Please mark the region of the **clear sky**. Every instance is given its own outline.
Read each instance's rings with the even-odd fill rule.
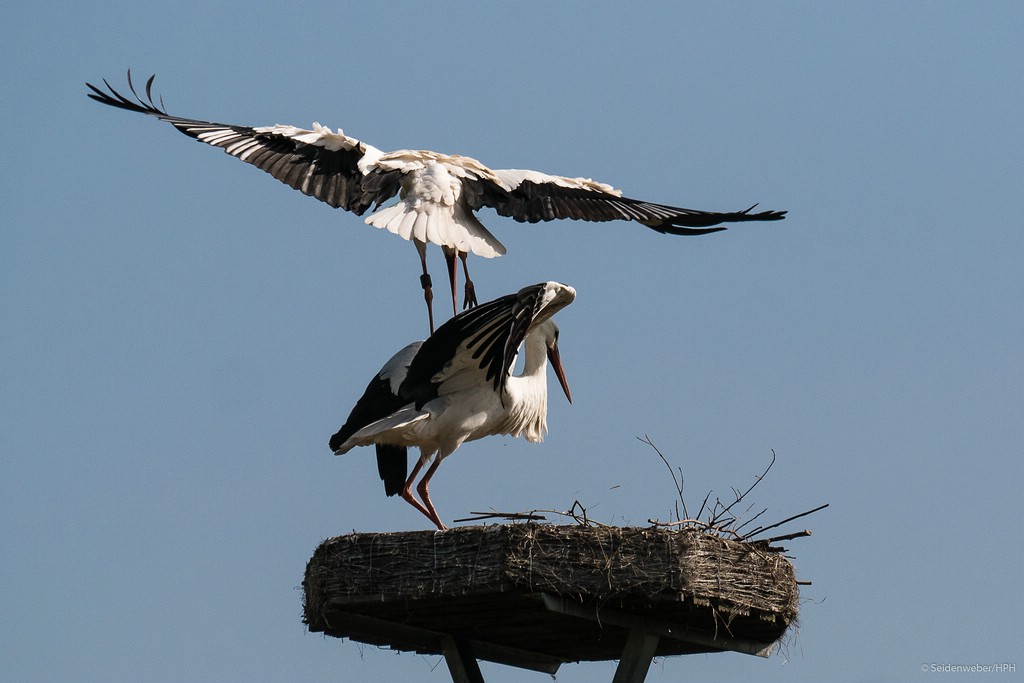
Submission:
[[[470,155],[495,168],[526,168],[610,182],[632,197],[708,210],[787,209],[789,219],[696,238],[668,237],[627,223],[522,225],[484,210],[482,219],[509,248],[505,258],[469,261],[483,301],[550,278],[574,285],[578,300],[559,315],[561,349],[575,403],[568,406],[552,383],[548,439],[540,446],[498,437],[466,445],[440,468],[431,490],[445,520],[488,509],[568,508],[577,498],[600,522],[641,525],[671,516],[675,492],[663,462],[635,437],[647,435],[684,474],[688,501],[747,487],[777,452],[779,461],[751,498],[773,520],[828,502],[831,507],[789,527],[815,533],[787,544],[803,587],[800,622],[772,659],[721,653],[661,660],[648,680],[927,681],[921,665],[1015,662],[1021,677],[1024,366],[1022,6],[1017,2],[791,3],[262,3],[92,2],[8,7],[0,31],[3,95],[0,274],[0,660],[9,680],[448,681],[442,659],[391,652],[306,632],[300,620],[303,567],[321,539],[347,532],[428,529],[428,521],[400,500],[385,498],[369,448],[335,459],[326,446],[369,380],[391,354],[426,331],[413,247],[154,121],[87,100],[84,82],[158,73],[156,87],[171,113],[238,124],[328,124],[383,149],[420,148]],[[563,665],[559,682],[610,680],[614,663]],[[487,681],[548,680],[545,675],[484,664]],[[439,281],[445,268],[436,250],[430,263]]]

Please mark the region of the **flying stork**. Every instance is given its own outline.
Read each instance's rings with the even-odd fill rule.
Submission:
[[[551,316],[575,300],[575,289],[553,281],[534,285],[455,315],[426,340],[411,343],[392,357],[369,384],[343,426],[328,442],[335,455],[343,455],[356,446],[376,445],[378,470],[388,496],[398,494],[430,519],[441,530],[446,529],[429,497],[428,486],[442,460],[459,448],[462,443],[497,434],[522,436],[531,442],[541,442],[546,431],[547,399],[546,367],[549,361],[570,403],[571,397],[558,351],[558,328]],[[520,344],[525,347],[524,367],[521,375],[511,375]],[[408,476],[407,448],[418,445],[421,456]],[[419,500],[413,495],[412,486],[421,469],[433,459],[416,488]]]
[[[453,308],[456,312],[456,258],[460,258],[465,276],[464,309],[477,304],[466,261],[469,252],[488,259],[505,254],[506,248],[476,217],[475,212],[484,207],[493,208],[499,215],[530,223],[560,219],[592,221],[630,220],[667,235],[700,235],[727,229],[720,223],[781,220],[786,211],[751,212],[757,204],[743,211],[721,213],[675,207],[627,198],[610,185],[585,178],[562,177],[531,170],[491,169],[471,157],[420,150],[398,150],[387,153],[359,140],[314,122],[311,130],[285,125],[254,127],[216,123],[170,115],[152,96],[153,75],[146,81],[144,98],[136,92],[128,71],[128,86],[133,98],[120,94],[105,79],[106,91],[88,83],[90,98],[111,106],[156,117],[189,136],[259,168],[302,193],[361,216],[373,205],[375,210],[364,221],[415,243],[422,267],[421,280],[431,333],[434,329],[431,280],[426,266],[426,244],[433,243],[442,247],[448,269]],[[380,208],[397,193],[397,203]]]

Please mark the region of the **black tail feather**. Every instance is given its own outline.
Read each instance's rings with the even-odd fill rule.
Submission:
[[[378,469],[379,476],[384,483],[385,491],[387,496],[393,496],[399,494],[402,490],[408,475],[408,469],[407,448],[403,446],[396,446],[377,444],[376,449]]]

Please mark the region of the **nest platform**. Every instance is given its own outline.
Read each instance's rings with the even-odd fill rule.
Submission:
[[[733,541],[691,529],[567,526],[532,524],[465,526],[444,531],[351,534],[324,540],[308,563],[304,581],[304,620],[310,631],[404,651],[444,655],[456,681],[481,681],[477,658],[554,674],[562,662],[620,660],[615,681],[643,681],[652,657],[728,650],[765,656],[797,616],[798,592],[793,565],[768,543]]]

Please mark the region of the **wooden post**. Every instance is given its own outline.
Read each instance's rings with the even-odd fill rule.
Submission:
[[[657,635],[639,626],[634,626],[630,631],[628,639],[614,676],[613,683],[642,683],[645,679],[656,650],[659,640]]]
[[[484,683],[478,662],[469,644],[463,641],[458,641],[451,636],[446,635],[441,638],[443,653],[454,683]]]

